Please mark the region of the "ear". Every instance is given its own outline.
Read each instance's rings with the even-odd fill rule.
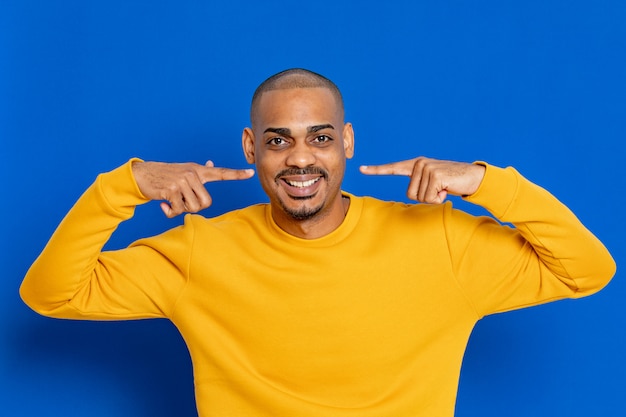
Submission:
[[[242,136],[242,146],[243,150],[246,160],[249,164],[255,164],[255,141],[254,134],[251,128],[246,127],[243,131]]]
[[[353,128],[351,123],[344,123],[343,134],[344,151],[347,159],[351,159],[354,154],[354,133]]]

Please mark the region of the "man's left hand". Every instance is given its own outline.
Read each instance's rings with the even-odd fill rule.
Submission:
[[[408,198],[419,202],[437,204],[443,203],[448,194],[463,196],[471,195],[477,191],[484,176],[485,169],[483,165],[459,162],[439,160],[422,157],[380,165],[361,166],[360,170],[363,174],[372,175],[398,175],[411,177],[407,192]]]

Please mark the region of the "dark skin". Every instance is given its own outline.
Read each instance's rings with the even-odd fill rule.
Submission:
[[[409,199],[424,203],[437,204],[443,203],[448,195],[465,196],[474,194],[478,189],[485,173],[485,167],[481,165],[419,157],[414,159],[374,166],[361,166],[360,171],[367,175],[394,175],[407,176],[411,179],[406,193]]]
[[[324,236],[337,228],[345,217],[347,202],[342,200],[341,185],[345,171],[346,160],[353,155],[354,134],[350,123],[344,123],[342,110],[334,95],[328,89],[319,87],[275,90],[264,93],[252,118],[252,128],[246,128],[242,135],[242,145],[247,161],[255,164],[261,184],[269,197],[273,219],[280,228],[295,236],[308,239]]]
[[[162,201],[161,206],[164,213],[169,219],[186,212],[193,213],[209,207],[212,203],[212,199],[204,185],[209,182],[229,180],[241,180],[250,178],[255,174],[253,169],[235,169],[214,167],[213,162],[209,161],[204,165],[189,163],[135,162],[132,167],[135,179],[142,194],[148,199]]]
[[[269,197],[273,218],[282,229],[298,237],[310,239],[323,236],[335,230],[343,221],[348,202],[341,198],[341,187],[347,159],[352,157],[354,149],[354,134],[351,124],[343,122],[343,110],[329,90],[320,87],[268,91],[264,93],[254,114],[252,128],[243,129],[242,143],[247,162],[256,164],[263,187]],[[250,179],[254,174],[254,169],[216,168],[210,160],[206,165],[191,163],[178,164],[154,162],[137,162],[133,164],[133,173],[140,191],[148,199],[162,201],[161,207],[166,216],[171,218],[186,212],[195,213],[210,206],[213,200],[203,184],[214,181]],[[402,175],[410,178],[407,194],[408,198],[422,203],[441,204],[449,195],[470,195],[476,192],[484,176],[485,167],[481,165],[419,157],[407,160],[380,165],[361,166],[360,171],[367,175]],[[297,216],[293,213],[315,213],[310,217]]]

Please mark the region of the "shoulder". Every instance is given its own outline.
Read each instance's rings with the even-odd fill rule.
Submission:
[[[382,200],[374,197],[364,196],[362,197],[352,197],[362,201],[363,211],[364,215],[377,216],[387,216],[398,217],[409,216],[414,219],[419,218],[438,217],[442,216],[445,211],[453,210],[452,205],[449,201],[443,204],[436,205],[417,203],[409,203],[398,201],[394,201]]]
[[[189,226],[195,229],[202,230],[211,229],[227,231],[235,230],[241,228],[257,227],[265,223],[267,214],[268,204],[258,204],[230,211],[224,213],[213,217],[206,217],[200,214],[189,214],[185,216],[185,227]]]
[[[350,195],[350,198],[361,207],[360,218],[360,223],[367,226],[368,228],[378,225],[385,230],[392,232],[415,231],[415,227],[424,230],[427,228],[440,228],[444,223],[449,212],[454,211],[450,202],[438,205],[382,200],[374,197],[366,196],[359,197]]]
[[[372,197],[350,197],[362,200],[361,222],[368,224],[374,224],[379,223],[388,230],[399,229],[413,230],[417,227],[423,232],[427,230],[439,230],[452,229],[463,230],[467,228],[471,229],[481,224],[488,223],[497,223],[491,216],[475,215],[454,207],[453,203],[449,200],[441,204],[408,203],[404,202],[383,200]]]

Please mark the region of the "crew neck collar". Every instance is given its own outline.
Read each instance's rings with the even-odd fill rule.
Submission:
[[[324,236],[312,239],[308,239],[297,237],[286,232],[277,225],[272,216],[271,211],[271,207],[268,203],[265,210],[266,221],[269,229],[275,237],[288,242],[294,245],[308,247],[324,247],[331,246],[343,240],[352,232],[359,220],[364,200],[342,190],[342,197],[346,197],[350,199],[350,203],[345,216],[342,222],[335,230]]]

